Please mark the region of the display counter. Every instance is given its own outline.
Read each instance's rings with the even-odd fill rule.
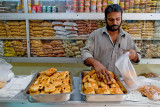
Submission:
[[[59,107],[63,106],[68,107],[74,106],[78,107],[82,107],[86,106],[91,107],[97,106],[100,107],[104,106],[109,107],[125,107],[123,106],[128,107],[136,107],[134,106],[139,107],[159,107],[159,104],[143,102],[137,102],[129,101],[125,101],[125,100],[121,102],[103,102],[105,103],[101,102],[102,103],[96,102],[87,102],[82,98],[84,97],[80,94],[79,90],[79,86],[80,78],[78,77],[74,77],[74,81],[75,91],[71,96],[70,100],[66,102],[54,103],[32,103],[28,102],[28,101],[27,97],[22,93],[24,92],[21,92],[14,97],[12,98],[4,98],[0,97],[0,107],[23,107],[21,106],[26,107]]]

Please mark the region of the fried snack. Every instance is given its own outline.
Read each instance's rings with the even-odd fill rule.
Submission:
[[[140,92],[147,97],[152,100],[159,100],[156,98],[160,96],[160,88],[159,88],[155,86],[149,85],[145,85],[147,86],[143,86],[138,89],[139,93]]]
[[[113,81],[111,82],[110,80],[109,85],[105,78],[103,74],[103,81],[100,81],[97,76],[95,72],[95,70],[90,71],[92,72],[86,74],[86,73],[85,71],[83,75],[84,77],[82,79],[82,83],[81,87],[83,92],[86,94],[124,94],[122,90],[120,89],[123,87],[119,86],[119,81],[116,81],[116,76],[114,76],[114,75],[110,70],[109,72],[111,76]]]
[[[62,93],[67,93],[71,92],[71,86],[69,85],[62,85]]]
[[[50,76],[51,75],[58,70],[55,68],[51,68],[49,69],[45,71],[44,71],[46,75]]]
[[[107,84],[112,84],[112,81],[107,81],[104,75],[102,75],[103,79],[103,81]]]
[[[30,92],[35,92],[39,91],[39,87],[40,89],[39,85],[32,85],[29,89]]]
[[[3,88],[6,83],[4,81],[0,81],[0,89]]]
[[[92,86],[91,85],[89,82],[85,82],[84,84],[84,88],[87,89],[87,88]]]
[[[30,95],[35,95],[40,94],[40,91],[35,91],[37,92],[29,92]]]
[[[102,88],[109,89],[109,86],[103,82],[100,82],[100,85]]]
[[[69,79],[67,78],[65,79],[64,79],[62,83],[66,85],[69,85]]]
[[[124,94],[120,88],[114,87],[109,89],[111,95],[112,94]]]
[[[55,90],[55,86],[52,84],[46,84],[44,88],[44,92],[48,92],[48,93],[56,91]]]
[[[98,88],[96,91],[97,94],[110,94],[110,91],[108,89],[104,88]]]
[[[54,80],[52,84],[56,85],[54,86],[57,87],[62,85],[62,81],[58,79]]]
[[[114,77],[114,76],[113,72],[109,71],[108,71],[110,74],[113,79]]]
[[[50,94],[57,94],[61,93],[61,89],[60,91],[57,87],[56,90]]]
[[[96,94],[94,88],[90,87],[86,88],[87,89],[83,92],[86,94]]]
[[[88,76],[87,74],[82,80],[83,83],[87,82],[88,78],[90,78],[89,74]]]
[[[87,74],[90,76],[94,74],[95,72],[95,70],[93,69]]]
[[[58,70],[55,68],[50,68],[52,69],[48,69],[39,73],[38,77],[34,82],[29,88],[28,90],[29,94],[54,94],[63,93],[67,93],[71,92],[72,87],[71,86],[70,79],[70,75],[68,71],[56,72]]]
[[[60,73],[60,74],[58,78],[60,79],[64,79],[68,76],[66,75],[69,75],[69,72],[67,71],[63,71],[61,72]]]

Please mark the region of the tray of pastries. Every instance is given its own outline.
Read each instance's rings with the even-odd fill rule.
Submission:
[[[82,71],[80,74],[81,81],[80,82],[80,92],[83,96],[86,101],[93,102],[101,102],[118,101],[123,101],[125,97],[126,93],[127,95],[129,91],[128,91],[117,77],[110,71],[109,72],[111,76],[113,81],[110,81],[108,83],[104,77],[103,75],[103,79],[101,82],[98,78],[95,72],[95,70],[91,70],[90,72],[88,71]]]
[[[25,90],[24,93],[28,98],[29,101],[32,102],[60,102],[67,101],[69,100],[72,93],[74,92],[73,79],[70,72],[68,71],[57,71],[57,69],[55,68],[51,68],[44,71],[36,73],[32,80]]]

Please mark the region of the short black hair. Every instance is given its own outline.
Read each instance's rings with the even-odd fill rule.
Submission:
[[[123,11],[121,7],[117,4],[112,4],[108,6],[105,10],[105,16],[107,19],[107,14],[113,12],[121,12],[121,16],[123,12]]]

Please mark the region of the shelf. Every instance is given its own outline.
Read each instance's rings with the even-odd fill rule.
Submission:
[[[153,59],[142,58],[140,62],[140,64],[160,64],[160,58],[155,59],[157,58],[154,59],[152,58]]]
[[[8,37],[10,38],[6,37],[0,37],[0,39],[5,40],[15,40],[19,39],[17,40],[22,39],[26,39],[26,37]]]
[[[62,38],[50,37],[32,37],[29,39],[35,39],[48,40],[48,39],[55,40],[87,40],[89,38]]]
[[[0,13],[0,20],[104,20],[104,13]],[[123,20],[160,20],[160,13],[124,13],[123,16]]]
[[[8,62],[25,62],[40,63],[82,63],[82,59],[80,58],[66,57],[0,57],[6,60]],[[160,58],[159,58],[152,59],[142,58],[139,64],[160,64]]]
[[[40,63],[81,63],[82,61],[82,59],[80,58],[64,57],[1,57],[4,59],[8,62],[25,62]]]
[[[133,40],[160,40],[160,38],[133,38]]]

